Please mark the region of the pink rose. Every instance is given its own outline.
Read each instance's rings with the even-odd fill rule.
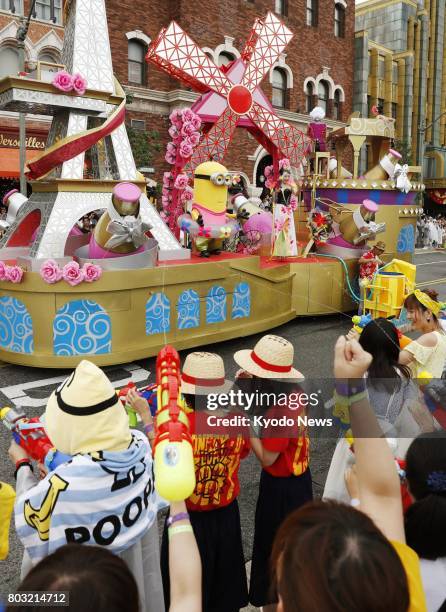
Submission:
[[[62,271],[58,265],[56,261],[51,259],[44,262],[40,269],[40,276],[45,282],[49,284],[53,284],[59,282],[62,278]]]
[[[191,122],[188,122],[183,125],[181,132],[181,136],[182,135],[184,139],[191,135],[196,133],[196,130],[194,126]]]
[[[192,110],[188,108],[189,109],[184,109],[182,113],[182,119],[184,123],[192,122],[194,120],[195,114]]]
[[[165,156],[165,158],[166,162],[172,165],[175,164],[176,160],[176,155],[171,154],[168,150]]]
[[[270,176],[273,170],[273,166],[271,164],[270,166],[266,166],[264,171],[264,175],[267,179]]]
[[[177,150],[177,148],[175,144],[171,142],[170,142],[168,143],[167,144],[167,148],[166,146],[167,151],[173,155],[175,155]]]
[[[193,198],[193,189],[189,187],[187,187],[181,194],[181,201],[183,204],[192,200]]]
[[[194,114],[193,118],[190,120],[193,125],[197,131],[200,129],[202,122],[200,117],[196,114]]]
[[[177,127],[181,127],[182,121],[182,113],[180,109],[176,109],[174,110],[173,110],[169,117],[171,123]]]
[[[169,129],[168,131],[169,135],[172,139],[174,139],[178,137],[180,133],[178,128],[174,125],[172,125]]]
[[[0,260],[0,281],[2,281],[6,280],[6,266],[3,261]]]
[[[23,277],[24,272],[22,268],[18,266],[6,266],[5,273],[5,280],[9,281],[15,284],[17,284],[21,282]]]
[[[167,222],[168,220],[168,216],[166,212],[165,211],[161,211],[160,214],[160,216],[164,222]]]
[[[168,199],[166,195],[163,195],[162,198],[162,203],[163,207],[166,207],[168,204]]]
[[[187,175],[183,173],[177,176],[174,185],[176,189],[182,190],[188,185],[189,179]]]
[[[72,286],[78,285],[80,283],[84,280],[83,272],[80,268],[78,263],[74,261],[71,261],[64,266],[62,270],[63,279]]]
[[[279,161],[279,170],[286,169],[291,169],[290,159],[284,158],[280,160]]]
[[[96,281],[100,278],[102,274],[102,270],[100,266],[88,262],[83,265],[82,271],[85,282],[92,282]]]
[[[73,78],[66,70],[62,70],[57,72],[53,79],[52,84],[58,89],[65,92],[70,92],[73,88]]]
[[[78,73],[77,73],[72,76],[73,82],[73,88],[77,95],[81,95],[81,96],[85,94],[87,87],[87,80]]]
[[[181,142],[181,143],[179,147],[179,152],[180,156],[184,159],[188,159],[192,154],[193,150],[191,145],[186,141]]]
[[[200,139],[200,135],[196,132],[186,138],[188,139],[186,139],[192,147],[194,147],[198,145]]]

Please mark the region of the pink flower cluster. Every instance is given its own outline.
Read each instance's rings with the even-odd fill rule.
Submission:
[[[74,91],[75,94],[80,96],[85,94],[87,86],[87,80],[78,73],[71,75],[66,70],[61,70],[55,74],[52,83],[56,88],[66,93]]]
[[[189,109],[175,109],[170,116],[171,126],[168,131],[172,140],[167,144],[165,160],[174,167],[171,172],[165,172],[163,177],[162,208],[161,216],[173,232],[178,233],[176,218],[184,212],[184,208],[193,196],[193,191],[189,184],[189,177],[181,170],[191,157],[195,148],[199,144],[200,136],[201,118]]]
[[[8,281],[17,284],[21,282],[23,278],[24,271],[21,267],[16,265],[12,266],[5,265],[4,261],[0,261],[0,281]]]
[[[168,144],[165,158],[168,163],[173,165],[180,161],[188,160],[191,156],[194,148],[199,144],[200,136],[201,118],[189,109],[180,110],[176,108],[170,115],[171,126],[169,129],[169,134],[172,139]]]
[[[73,261],[69,262],[61,269],[55,260],[50,259],[50,260],[45,261],[40,270],[40,277],[48,284],[54,284],[62,280],[62,279],[72,286],[76,286],[82,282],[93,282],[99,280],[102,274],[102,270],[100,266],[87,262],[81,268],[77,262]]]

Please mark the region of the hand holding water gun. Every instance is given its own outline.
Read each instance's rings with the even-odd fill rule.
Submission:
[[[11,432],[14,440],[26,453],[31,458],[45,466],[48,471],[52,471],[62,464],[71,459],[71,457],[57,451],[45,432],[44,426],[39,418],[28,418],[24,415],[9,407],[6,407],[0,410],[0,419],[3,423]]]
[[[136,427],[138,423],[136,410],[133,409],[131,405],[127,400],[128,393],[132,389],[136,389],[136,384],[130,381],[127,386],[119,390],[118,395],[128,415],[129,419],[129,426],[132,428]]]
[[[360,335],[362,331],[366,325],[372,321],[372,317],[370,313],[366,315],[356,315],[352,317],[353,329]]]
[[[137,426],[137,413],[139,412],[132,407],[132,403],[128,401],[128,395],[130,390],[134,390],[138,395],[147,401],[152,417],[155,416],[157,408],[157,384],[151,384],[141,389],[137,389],[135,383],[130,381],[127,385],[118,392],[118,396],[127,412],[129,417],[129,426],[133,428]]]
[[[155,487],[160,496],[170,501],[181,501],[189,497],[192,493],[196,484],[192,443],[189,431],[189,420],[186,413],[184,400],[181,395],[180,359],[176,350],[171,346],[167,346],[158,353],[156,364],[156,378],[158,387],[157,410],[155,418],[155,427],[156,435],[153,447],[155,482]]]

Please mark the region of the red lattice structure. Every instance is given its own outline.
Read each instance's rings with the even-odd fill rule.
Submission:
[[[203,95],[191,107],[201,117],[205,126],[203,138],[185,167],[192,170],[199,164],[210,159],[222,162],[236,127],[245,127],[272,156],[276,174],[278,170],[278,159],[289,158],[292,166],[298,167],[304,157],[311,148],[311,140],[302,132],[279,117],[259,86],[265,76],[271,69],[292,38],[294,34],[270,11],[263,20],[256,20],[240,58],[223,68],[218,67],[175,21],[163,29],[156,40],[150,45],[146,59]]]

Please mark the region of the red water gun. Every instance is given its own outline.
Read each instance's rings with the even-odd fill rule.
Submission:
[[[27,418],[24,414],[20,414],[11,408],[6,407],[0,410],[0,419],[12,433],[14,441],[22,447],[30,458],[43,464],[49,471],[53,471],[57,466],[70,460],[71,456],[58,452],[48,437],[42,423],[39,418]]]
[[[157,397],[157,411],[155,416],[156,436],[153,446],[155,481],[155,486],[160,496],[170,501],[181,501],[189,497],[192,493],[196,485],[192,442],[189,430],[189,420],[185,410],[186,406],[181,393],[180,359],[178,353],[172,346],[168,345],[159,352],[156,363]]]

